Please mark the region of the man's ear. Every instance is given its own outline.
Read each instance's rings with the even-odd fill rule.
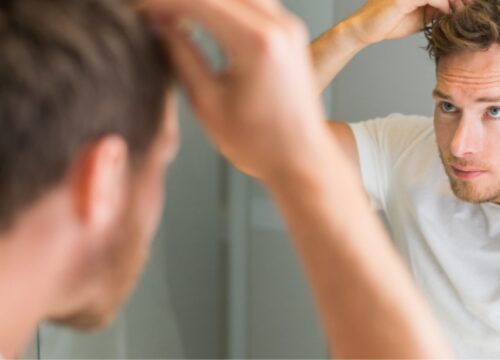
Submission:
[[[164,163],[170,164],[174,161],[178,153],[180,144],[179,121],[177,113],[178,103],[177,95],[172,89],[166,94],[164,107],[163,119],[159,133],[159,141],[157,141],[157,146],[159,146],[164,156]]]
[[[104,137],[88,146],[75,158],[72,174],[72,190],[76,211],[83,225],[94,235],[102,234],[114,226],[118,217],[123,210],[127,191],[129,171],[129,157],[128,146],[124,139],[118,136],[113,135]]]

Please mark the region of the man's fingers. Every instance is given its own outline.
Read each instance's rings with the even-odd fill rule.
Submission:
[[[451,5],[449,0],[431,0],[427,3],[431,6],[439,10],[444,14],[450,14],[452,10]]]
[[[442,11],[431,6],[426,6],[425,10],[424,11],[424,19],[425,25],[426,25],[432,22],[435,18],[443,15]]]
[[[440,10],[441,12],[445,14],[449,14],[455,11],[461,11],[468,5],[472,4],[474,0],[428,0],[428,4],[433,7]]]
[[[467,6],[473,3],[473,0],[450,0],[453,11],[461,11],[465,9],[466,7]]]
[[[425,11],[425,22],[426,24],[433,20],[437,16],[443,15],[445,9],[450,9],[444,14],[449,14],[452,12],[458,12],[464,10],[468,5],[472,4],[474,0],[447,0],[450,8],[437,8],[435,4],[426,6]]]
[[[465,6],[463,2],[460,0],[449,0],[450,2],[450,6],[453,12],[454,11],[458,11],[462,10]]]
[[[240,1],[241,3],[253,8],[255,10],[270,17],[275,17],[277,13],[282,12],[283,8],[279,0],[232,0],[235,1]]]
[[[138,6],[138,10],[143,12],[155,22],[160,22],[164,19],[178,18],[186,18],[200,24],[215,37],[227,52],[230,57],[234,59],[239,58],[246,59],[249,55],[249,45],[261,29],[266,29],[269,25],[269,20],[250,7],[244,4],[240,1],[233,0],[229,1],[215,0],[142,0]]]
[[[207,98],[217,90],[217,86],[216,77],[211,70],[210,66],[204,58],[201,52],[186,33],[172,25],[164,25],[163,30],[164,40],[167,41],[167,47],[171,61],[175,71],[185,88],[192,105],[198,109],[202,106],[203,99]]]

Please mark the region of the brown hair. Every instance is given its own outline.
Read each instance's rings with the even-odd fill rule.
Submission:
[[[441,16],[435,18],[426,29],[425,32],[428,42],[427,50],[432,58],[439,62],[439,59],[451,54],[463,51],[485,51],[492,45],[496,43],[500,43],[500,0],[475,0],[460,11],[456,11],[449,15]]]
[[[71,162],[81,148],[107,134],[117,134],[126,140],[133,158],[142,154],[151,143],[158,129],[162,115],[166,87],[170,80],[170,73],[163,54],[130,6],[129,1],[121,0],[0,0],[0,231],[11,224],[17,214],[63,178]]]

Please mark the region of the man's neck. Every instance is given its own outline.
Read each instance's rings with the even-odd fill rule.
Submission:
[[[23,350],[35,332],[38,325],[47,316],[47,312],[56,300],[65,281],[64,275],[71,257],[70,246],[67,229],[62,229],[54,226],[54,222],[57,217],[46,208],[23,217],[17,226],[11,231],[0,235],[0,301],[0,354],[6,358],[14,358]]]
[[[47,290],[44,286],[45,282],[43,278],[45,272],[36,259],[36,254],[29,254],[29,256],[19,256],[12,253],[6,255],[5,246],[0,246],[0,293],[2,294],[0,304],[0,353],[7,358],[14,358],[29,340],[43,316],[42,315],[49,301]]]

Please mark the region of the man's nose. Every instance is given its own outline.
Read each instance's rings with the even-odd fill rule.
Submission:
[[[462,158],[477,154],[480,150],[482,142],[482,121],[475,119],[470,119],[463,117],[456,129],[450,146],[450,150],[453,155],[458,158]]]

